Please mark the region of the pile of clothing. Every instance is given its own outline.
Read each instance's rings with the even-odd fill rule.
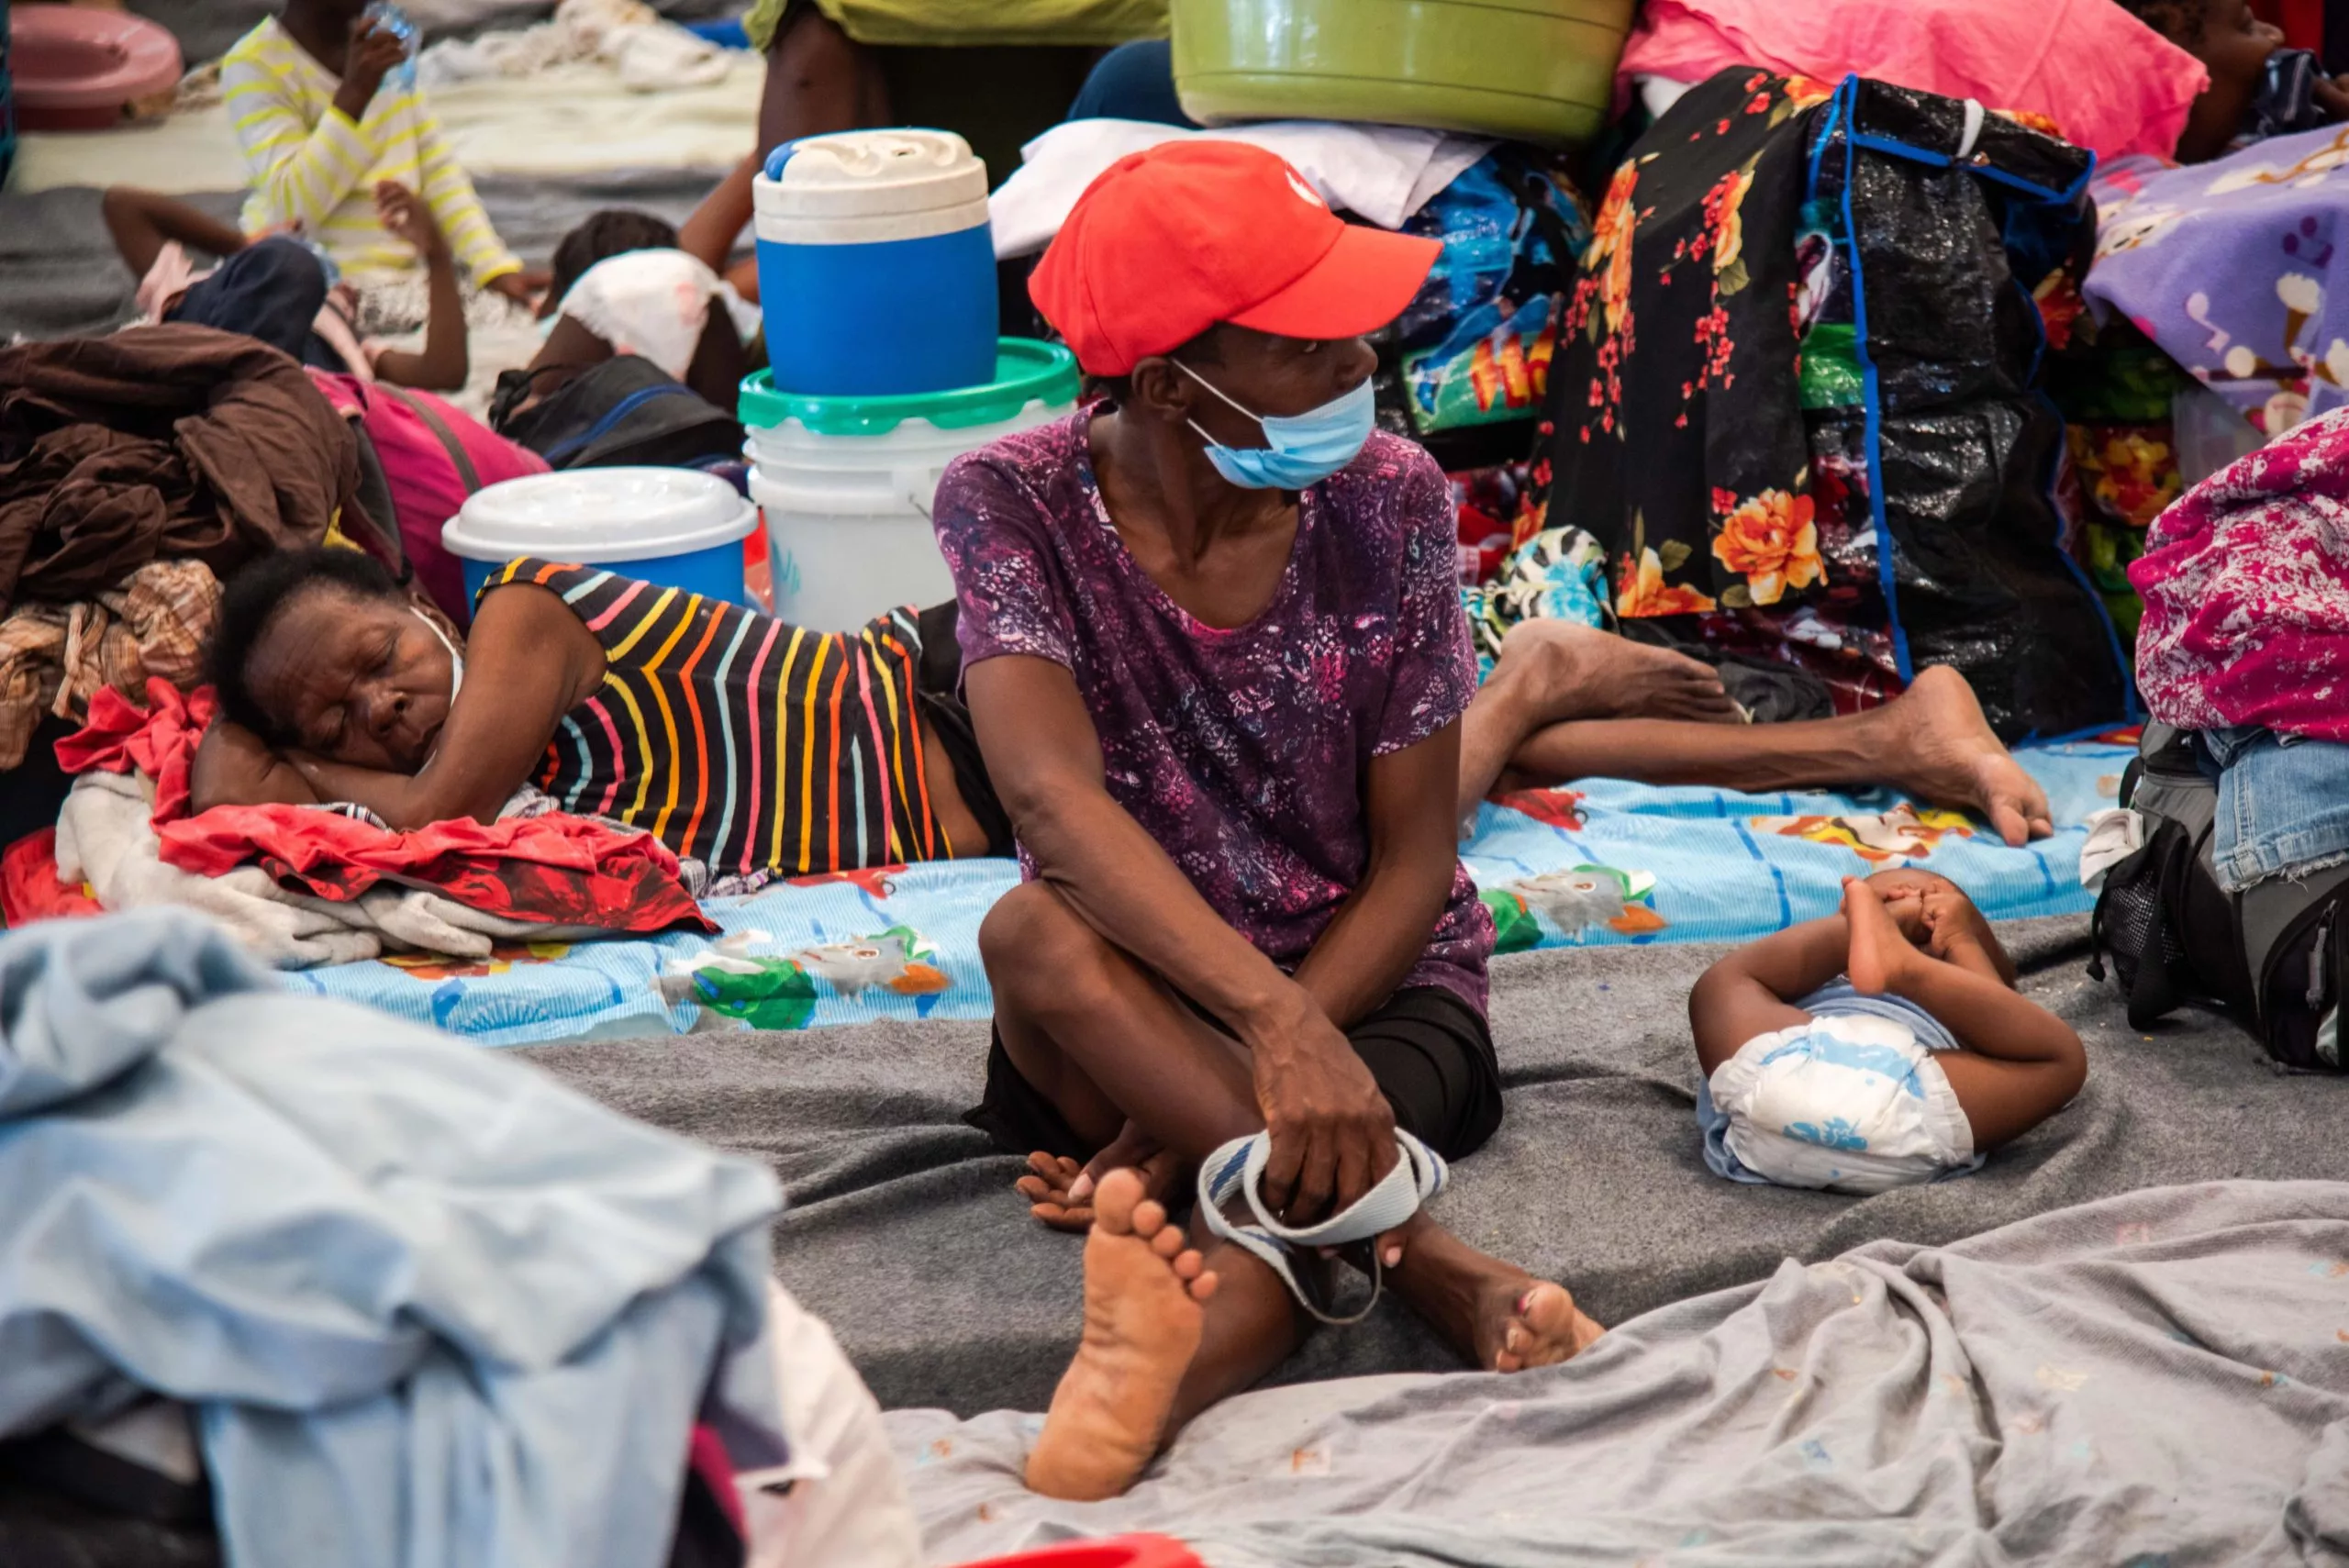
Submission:
[[[782,1196],[767,1169],[629,1121],[515,1060],[366,1009],[283,990],[215,925],[177,911],[45,926],[0,938],[0,1440],[8,1440],[9,1507],[0,1509],[0,1557],[12,1562],[329,1563],[353,1568],[653,1568],[671,1563],[789,1560],[790,1485],[822,1477],[831,1432],[794,1418],[832,1373],[824,1337],[769,1283],[769,1230]],[[149,1524],[146,1551],[98,1551],[125,1521]]]
[[[189,684],[217,613],[219,578],[259,552],[322,542],[359,496],[358,448],[351,431],[295,362],[251,339],[187,325],[135,328],[108,338],[23,345],[0,351],[0,772],[18,767],[43,717],[80,721],[100,689],[139,695],[151,676]]]

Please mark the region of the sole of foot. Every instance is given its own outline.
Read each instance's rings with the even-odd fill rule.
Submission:
[[[1145,1197],[1141,1176],[1122,1168],[1103,1176],[1095,1194],[1094,1220],[1085,1249],[1084,1338],[1055,1394],[1026,1469],[1027,1485],[1041,1495],[1074,1501],[1102,1500],[1124,1493],[1157,1453],[1179,1385],[1200,1342],[1206,1304],[1218,1282],[1159,1204]]]

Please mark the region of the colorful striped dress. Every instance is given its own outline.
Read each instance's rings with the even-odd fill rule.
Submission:
[[[589,568],[522,558],[492,573],[476,603],[511,584],[534,584],[558,594],[602,644],[607,665],[599,689],[560,719],[535,782],[564,809],[643,828],[680,855],[706,861],[714,875],[817,873],[941,858],[948,851],[932,810],[916,700],[923,642],[912,610],[891,611],[853,633],[817,633],[730,604]]]

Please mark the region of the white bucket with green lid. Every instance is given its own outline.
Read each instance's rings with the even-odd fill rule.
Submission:
[[[931,530],[930,517],[939,477],[954,459],[1000,438],[1066,416],[1075,408],[1081,376],[1066,349],[1027,339],[1001,339],[995,381],[945,392],[858,397],[821,397],[778,392],[764,371],[742,382],[737,413],[745,428],[751,498],[763,508],[769,539],[774,613],[781,618],[818,630],[847,630],[898,606],[928,606],[952,598],[954,589]]]

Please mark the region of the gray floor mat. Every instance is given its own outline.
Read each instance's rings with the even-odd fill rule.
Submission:
[[[1474,1243],[1568,1284],[1603,1322],[1766,1274],[1783,1256],[1819,1260],[1879,1237],[1936,1245],[2028,1217],[2139,1187],[2232,1177],[2349,1179],[2349,1084],[2278,1074],[2241,1031],[2195,1016],[2143,1037],[2126,1027],[2112,989],[2084,979],[2085,919],[2057,919],[2007,928],[2031,994],[2081,1029],[2093,1067],[2081,1099],[1965,1179],[1861,1200],[1724,1183],[1703,1169],[1691,1108],[1697,1076],[1685,1018],[1686,992],[1720,950],[1681,945],[1548,951],[1504,959],[1495,965],[1493,1019],[1508,1087],[1509,1117],[1487,1150],[1461,1163],[1435,1212]],[[1009,1189],[1019,1167],[958,1120],[978,1095],[986,1040],[984,1024],[874,1024],[785,1035],[727,1034],[540,1048],[529,1055],[601,1098],[656,1123],[771,1162],[793,1197],[775,1236],[781,1279],[832,1326],[885,1406],[1043,1408],[1077,1330],[1079,1241],[1041,1230]],[[1442,1346],[1391,1302],[1359,1328],[1319,1332],[1277,1380],[1456,1366]]]

